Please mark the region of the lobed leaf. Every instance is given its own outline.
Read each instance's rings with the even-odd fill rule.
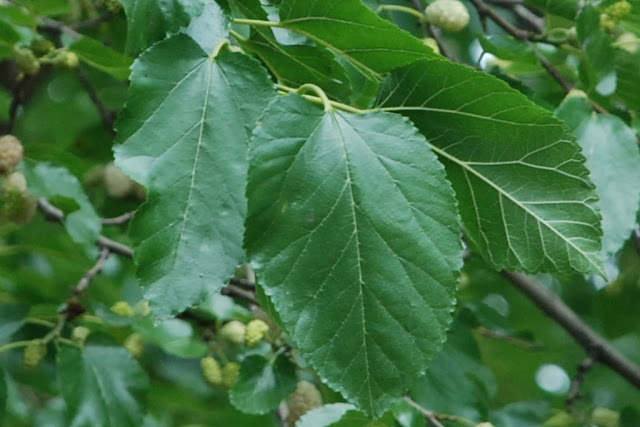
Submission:
[[[459,200],[462,217],[469,237],[497,269],[507,268],[532,272],[550,272],[570,274],[576,271],[604,274],[600,252],[600,220],[595,189],[589,178],[579,146],[563,124],[497,79],[452,63],[426,59],[393,72],[385,83],[379,103],[385,109],[402,113],[411,119],[425,136],[444,164]]]
[[[245,243],[258,271],[259,278],[292,338],[304,357],[327,383],[369,414],[381,416],[395,398],[402,396],[442,346],[453,307],[457,272],[461,263],[461,244],[454,196],[441,165],[413,126],[401,116],[380,112],[359,115],[333,110],[323,111],[295,94],[271,102],[251,140],[248,194],[249,210]]]
[[[156,45],[140,57],[133,66],[132,82],[126,107],[118,123],[119,139],[125,143],[115,148],[117,166],[149,188],[148,200],[139,210],[131,224],[130,234],[133,241],[139,277],[157,317],[167,317],[199,302],[209,293],[218,291],[228,280],[243,257],[242,240],[246,207],[245,194],[248,140],[257,118],[274,94],[273,86],[264,70],[252,58],[236,53],[222,53],[213,59],[188,35],[178,34]]]

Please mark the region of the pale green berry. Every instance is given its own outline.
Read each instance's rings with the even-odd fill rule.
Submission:
[[[219,386],[223,384],[222,371],[220,366],[218,362],[214,357],[209,356],[201,359],[201,371],[204,378],[209,384],[215,386]]]
[[[246,329],[245,325],[241,322],[233,320],[229,322],[222,326],[218,334],[219,338],[228,342],[234,345],[242,345],[245,341],[245,335]]]
[[[40,341],[33,341],[24,349],[23,356],[23,366],[27,369],[33,369],[40,365],[47,353],[47,349],[46,344]]]
[[[132,333],[124,340],[123,346],[136,358],[141,357],[144,352],[144,340],[142,336],[138,333]]]
[[[458,0],[436,0],[436,1],[428,5],[425,10],[426,19],[429,24],[434,25],[448,31],[456,32],[461,30],[468,25],[470,18],[468,11],[463,3]]]
[[[245,338],[246,345],[249,347],[254,347],[264,338],[265,334],[269,331],[269,327],[264,321],[259,319],[256,319],[249,322],[246,327]]]
[[[88,336],[89,336],[91,332],[89,328],[82,326],[76,326],[72,331],[72,340],[81,345],[84,345],[85,342]]]
[[[222,380],[222,385],[226,388],[232,388],[236,382],[238,378],[239,374],[240,366],[237,362],[228,362],[222,369],[222,374],[221,372]]]
[[[18,163],[23,159],[23,147],[21,141],[13,135],[5,135],[0,138],[0,173],[5,173],[13,170]]]
[[[133,317],[135,313],[134,312],[133,308],[125,301],[118,301],[111,307],[111,311],[121,316],[126,317]]]
[[[295,392],[291,394],[287,400],[287,405],[289,412],[287,418],[287,422],[288,426],[293,427],[299,418],[303,416],[307,412],[315,408],[322,406],[323,402],[321,394],[316,387],[312,383],[305,381],[299,381]]]

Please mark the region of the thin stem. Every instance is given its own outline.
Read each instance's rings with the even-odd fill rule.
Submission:
[[[55,327],[55,323],[46,320],[35,318],[33,318],[29,317],[25,319],[25,322],[28,323],[42,326],[51,328]]]
[[[17,348],[26,347],[31,344],[39,341],[39,339],[35,339],[33,340],[17,341],[5,344],[5,345],[0,346],[0,354]]]
[[[57,342],[59,342],[68,345],[80,348],[82,348],[82,345],[72,340],[67,338],[59,337],[58,339],[57,337]]]
[[[75,24],[69,25],[69,28],[78,31],[94,27],[110,19],[114,16],[111,12],[106,12],[97,17],[81,22]]]
[[[249,290],[255,290],[255,282],[244,278],[239,278],[235,277],[231,279],[230,280],[230,284],[235,285],[241,288]]]
[[[565,402],[570,411],[573,409],[573,405],[575,401],[581,397],[580,392],[580,388],[585,378],[585,374],[590,370],[596,360],[593,357],[589,356],[578,366],[578,371],[571,384],[570,390]]]
[[[232,22],[236,24],[240,24],[257,26],[270,27],[280,27],[280,23],[276,22],[259,20],[247,19],[235,18]]]
[[[636,388],[640,389],[640,368],[632,362],[592,329],[569,308],[563,301],[532,277],[514,272],[502,271],[501,274],[505,277],[521,291],[552,319],[567,331],[585,350],[593,359],[609,367]]]
[[[410,1],[414,8],[418,11],[423,11],[424,9],[424,8],[421,3],[420,0],[410,0]]]
[[[243,289],[233,285],[229,285],[221,290],[221,294],[233,297],[237,297],[257,306],[260,305],[252,292]]]
[[[240,42],[244,42],[248,40],[247,39],[233,29],[229,29],[229,34],[235,39]]]
[[[565,93],[569,93],[573,88],[573,84],[566,80],[556,68],[542,55],[538,53],[538,58],[541,64],[545,69],[553,78],[557,83],[561,85]]]
[[[475,423],[462,417],[457,416],[448,414],[439,414],[429,410],[423,407],[408,397],[404,397],[404,400],[407,402],[421,413],[422,413],[427,420],[436,427],[445,427],[440,421],[440,419],[444,419],[456,422],[457,423],[467,425],[472,427],[476,425]]]
[[[544,349],[544,346],[527,341],[504,334],[493,331],[482,326],[476,328],[476,332],[484,336],[506,342],[529,351],[539,351]]]
[[[225,38],[226,39],[221,40],[214,48],[210,56],[212,58],[216,58],[219,53],[222,50],[229,47],[231,45],[230,44],[229,40]]]
[[[133,250],[128,246],[110,239],[104,236],[99,236],[97,243],[99,247],[109,249],[113,253],[123,256],[127,258],[133,258]]]
[[[47,200],[43,198],[39,198],[37,202],[38,208],[43,214],[48,221],[57,222],[63,222],[64,218],[64,212],[51,204]]]
[[[113,253],[129,258],[133,258],[133,250],[128,246],[110,239],[101,235],[96,243],[101,248],[107,248]],[[64,214],[62,211],[51,204],[45,198],[40,198],[38,201],[38,208],[44,215],[47,220],[54,222],[62,223],[64,220]]]
[[[441,54],[453,62],[459,63],[460,61],[449,49],[442,38],[440,30],[432,25],[428,25],[427,30],[430,36],[435,39],[438,46]]]
[[[507,32],[519,40],[530,40],[535,34],[529,32],[521,29],[515,26],[498,14],[494,9],[490,7],[482,0],[470,0],[480,16],[487,16],[490,18]]]
[[[426,20],[425,19],[425,15],[416,9],[398,5],[380,5],[377,10],[378,12],[383,11],[394,11],[409,14],[417,18],[422,21]]]
[[[47,343],[53,339],[59,336],[66,321],[66,317],[62,315],[58,317],[58,321],[52,330],[40,340],[45,344]]]
[[[318,98],[321,100],[325,111],[331,111],[332,107],[331,103],[329,99],[323,90],[319,87],[317,85],[308,83],[309,84],[304,84],[298,88],[296,92],[300,95],[302,95],[308,91],[312,91],[317,94]]]
[[[103,223],[101,224],[105,226],[118,225],[122,225],[127,223],[132,220],[135,215],[135,211],[133,211],[121,215],[116,217],[108,218],[103,218],[101,222]]]
[[[62,23],[47,17],[41,17],[41,23],[39,26],[40,29],[44,31],[58,33],[58,34],[62,33],[67,35],[75,40],[79,39],[83,37],[83,35],[66,25]]]
[[[362,110],[339,102],[326,99],[333,108],[349,112],[356,114],[362,114],[368,112],[368,110]],[[324,101],[319,97],[311,95],[305,94],[301,94],[299,95],[314,103],[319,104],[325,106]],[[297,93],[298,89],[289,87],[281,84],[276,84],[276,88],[278,88],[284,94],[293,93]]]
[[[102,118],[103,123],[105,127],[111,134],[115,134],[114,127],[116,116],[115,112],[108,109],[98,94],[97,90],[91,82],[85,70],[80,66],[78,66],[75,71],[78,79],[85,89],[91,100],[97,109]]]
[[[110,249],[102,246],[98,260],[92,268],[85,273],[78,283],[73,289],[72,293],[76,297],[80,295],[85,292],[93,278],[101,272],[108,257],[111,253]]]

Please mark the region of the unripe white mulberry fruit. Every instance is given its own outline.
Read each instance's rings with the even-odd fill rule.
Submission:
[[[142,336],[138,333],[132,333],[124,340],[123,346],[136,358],[140,358],[144,352],[144,340]]]
[[[0,173],[5,173],[14,169],[17,164],[23,159],[23,147],[19,139],[12,135],[5,135],[0,138]]]
[[[246,345],[249,347],[254,347],[264,338],[265,334],[269,331],[269,327],[264,321],[259,319],[256,319],[249,322],[246,327],[245,338]]]
[[[591,415],[591,422],[598,426],[605,427],[618,427],[620,420],[620,414],[617,412],[607,408],[601,407],[595,407]]]
[[[28,48],[24,47],[16,47],[14,51],[16,63],[22,72],[27,75],[33,75],[37,74],[40,70],[41,66],[40,62],[32,50]]]
[[[626,32],[619,36],[614,45],[615,46],[632,54],[636,53],[638,51],[640,43],[640,39],[632,33]]]
[[[111,307],[111,311],[121,316],[126,317],[133,317],[135,314],[134,309],[125,301],[118,301]]]
[[[468,11],[462,2],[458,0],[436,0],[436,1],[428,5],[425,10],[425,14],[428,22],[445,30],[455,32],[459,31],[466,27],[469,22],[470,17]]]
[[[42,342],[38,341],[34,341],[29,344],[24,350],[23,355],[23,366],[27,369],[33,369],[40,365],[47,353],[47,349],[46,345]]]
[[[133,190],[135,183],[116,166],[112,163],[109,163],[104,170],[104,181],[107,192],[111,197],[117,198],[121,198],[125,197]]]
[[[423,37],[423,43],[429,47],[436,53],[441,53],[440,50],[439,46],[434,38],[429,37],[425,37],[424,39]]]
[[[76,326],[72,331],[72,332],[71,336],[73,341],[83,346],[87,338],[90,334],[91,333],[90,329],[84,326]]]
[[[14,172],[2,178],[2,184],[0,188],[0,198],[3,202],[0,214],[3,219],[8,219],[19,225],[24,225],[30,222],[37,210],[37,200],[33,195],[28,192],[26,178],[19,172]]]
[[[305,381],[300,381],[297,385],[296,391],[290,395],[287,400],[287,404],[289,412],[287,418],[287,424],[289,427],[293,427],[299,418],[307,412],[315,408],[322,406],[323,403],[321,394],[318,390],[312,383]]]
[[[239,376],[240,366],[237,362],[228,362],[222,369],[221,375],[222,379],[222,385],[226,388],[231,389],[236,382]]]
[[[64,69],[73,69],[77,67],[79,63],[79,59],[76,53],[66,50],[62,50],[53,58],[52,63],[57,67]]]
[[[219,330],[219,337],[224,340],[234,345],[241,345],[245,342],[245,338],[246,326],[241,322],[233,320],[227,323]]]
[[[27,183],[26,179],[22,173],[18,172],[13,172],[6,176],[2,180],[2,188],[3,192],[13,191],[17,191],[22,193],[27,191]]]
[[[219,386],[223,384],[222,371],[220,366],[218,362],[214,357],[209,356],[201,359],[201,371],[204,378],[209,384],[215,386]]]

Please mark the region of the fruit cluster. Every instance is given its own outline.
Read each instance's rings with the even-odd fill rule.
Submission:
[[[0,138],[0,172],[2,180],[0,186],[0,223],[4,223],[8,221],[21,225],[27,224],[34,217],[37,207],[37,199],[28,191],[26,178],[23,174],[15,170],[16,166],[19,164],[23,157],[23,147],[21,141],[13,135],[5,135]]]

